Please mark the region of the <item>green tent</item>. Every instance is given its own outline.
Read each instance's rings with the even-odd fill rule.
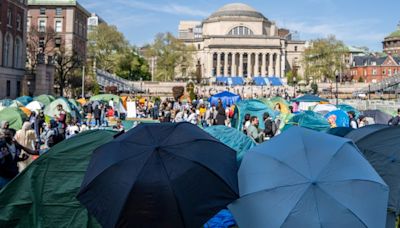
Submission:
[[[57,99],[53,96],[49,95],[41,95],[39,96],[38,96],[34,98],[33,99],[33,100],[38,101],[45,105],[46,106],[48,105],[55,100]]]
[[[82,109],[82,105],[80,103],[73,99],[68,99],[69,103],[73,105],[75,109],[81,111]]]
[[[63,98],[57,98],[59,99],[55,100],[45,107],[44,112],[44,114],[52,118],[57,114],[58,114],[57,107],[58,105],[62,105],[64,110],[65,111],[70,114],[74,118],[79,117],[79,112],[67,99]]]
[[[0,227],[95,227],[101,227],[88,213],[86,209],[75,198],[78,193],[79,189],[91,157],[92,152],[98,147],[112,140],[116,132],[100,130],[95,131],[88,131],[62,142],[50,149],[48,153],[44,154],[35,161],[6,186],[0,193]]]
[[[20,109],[15,107],[7,107],[9,108],[5,108],[0,111],[0,121],[8,121],[9,123],[9,127],[16,130],[20,130],[21,129],[23,124],[28,118],[24,112]]]
[[[253,100],[243,100],[239,102],[235,105],[235,111],[234,118],[232,118],[232,127],[233,127],[239,130],[242,130],[243,123],[245,115],[248,114],[258,117],[259,121],[259,128],[264,129],[263,115],[266,111],[267,112],[274,118],[275,118],[275,112],[266,105],[266,104],[259,100],[251,99]]]
[[[274,110],[275,106],[279,103],[280,104],[282,113],[287,114],[291,113],[290,112],[289,108],[290,104],[286,100],[281,97],[274,97],[272,98],[261,98],[260,100],[266,104],[270,109]]]
[[[115,103],[116,102],[120,101],[120,97],[116,95],[110,94],[99,94],[101,95],[92,96],[90,99],[90,101],[107,101],[107,102],[111,100],[112,99],[113,99]]]
[[[244,154],[253,147],[257,146],[256,145],[255,141],[238,130],[233,128],[231,128],[224,126],[212,126],[204,129],[205,131],[226,145],[233,149],[237,152],[237,161],[241,161],[242,159]]]
[[[299,126],[319,131],[326,131],[330,128],[330,124],[328,122],[321,114],[313,112],[314,111],[306,111],[292,117],[285,126],[283,130],[285,130],[292,126]]]

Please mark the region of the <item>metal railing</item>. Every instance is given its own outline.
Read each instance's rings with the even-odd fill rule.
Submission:
[[[398,92],[399,91],[400,79],[400,74],[397,74],[397,75],[383,79],[383,80],[377,83],[373,83],[369,84],[369,86],[353,92],[353,96],[357,96],[360,94],[366,94],[378,92],[396,91]]]
[[[117,87],[119,91],[139,92],[141,92],[141,90],[140,89],[135,87],[131,81],[122,78],[118,76],[99,69],[96,69],[96,75],[97,81],[99,85],[104,87],[111,86],[115,86]]]

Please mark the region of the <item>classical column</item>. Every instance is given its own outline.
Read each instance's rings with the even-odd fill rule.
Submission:
[[[266,76],[266,53],[262,53],[262,63],[261,76]]]
[[[275,73],[274,75],[278,77],[280,77],[280,66],[281,58],[279,53],[277,53],[276,56],[276,60]]]
[[[273,53],[269,53],[269,57],[268,68],[268,76],[272,76],[273,74]]]
[[[228,65],[229,53],[225,52],[224,55],[224,72],[223,76],[228,76]]]
[[[252,64],[251,60],[252,56],[252,53],[248,53],[247,62],[247,77],[252,77]]]
[[[255,56],[255,63],[254,72],[254,76],[260,76],[259,71],[259,53],[256,53]]]
[[[216,73],[217,75],[215,76],[221,76],[221,53],[217,53],[217,68]]]
[[[236,53],[232,53],[232,57],[231,68],[231,76],[237,76],[237,71],[236,73],[237,68],[236,63]]]
[[[239,53],[239,76],[242,77],[243,77],[243,63],[244,65],[243,57],[243,53]]]
[[[207,72],[206,78],[209,78],[213,76],[213,53],[211,52],[210,51],[207,55],[207,68],[206,72]]]

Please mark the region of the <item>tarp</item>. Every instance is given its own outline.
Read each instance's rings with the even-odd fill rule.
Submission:
[[[112,140],[116,132],[108,131],[98,130],[96,131],[87,131],[62,142],[51,148],[49,152],[41,156],[4,188],[0,193],[0,227],[91,227],[101,227],[93,218],[89,216],[87,211],[75,198],[78,192],[93,151],[98,147]]]
[[[275,86],[283,86],[283,83],[281,79],[277,77],[268,77],[268,78],[270,85]]]
[[[256,85],[261,86],[270,85],[270,82],[267,77],[254,77],[253,79],[253,83]]]
[[[294,99],[293,98],[292,102],[330,102],[327,99],[321,98],[317,96],[308,94],[305,95]]]
[[[20,130],[21,129],[24,122],[25,121],[27,120],[27,115],[19,108],[12,107],[8,107],[0,111],[0,121],[8,121],[9,123],[9,127],[16,130]]]
[[[213,105],[217,106],[218,104],[218,102],[220,99],[224,107],[233,105],[234,104],[241,100],[241,98],[239,95],[226,91],[216,94],[209,98],[209,102]]]
[[[112,98],[114,102],[118,102],[120,101],[120,97],[116,95],[112,94],[98,94],[100,95],[92,96],[90,99],[90,101],[105,101],[109,102]]]
[[[25,106],[34,100],[33,99],[33,98],[29,96],[24,96],[16,98],[16,100],[23,104]]]
[[[341,110],[337,110],[330,112],[324,116],[327,120],[330,116],[336,116],[336,123],[337,127],[349,127],[349,121],[350,123],[349,117],[346,112],[345,112]]]
[[[248,114],[258,117],[259,121],[259,128],[264,129],[263,114],[267,112],[269,113],[272,118],[275,118],[275,112],[271,109],[264,103],[259,100],[251,99],[253,100],[243,100],[237,103],[235,107],[235,113],[231,123],[233,127],[239,130],[242,130],[243,123],[245,115]]]
[[[34,101],[38,101],[45,105],[46,106],[48,105],[55,100],[57,99],[53,96],[49,95],[41,95],[33,98]]]
[[[224,126],[212,126],[204,129],[205,131],[226,145],[233,149],[237,152],[237,161],[241,161],[244,154],[250,149],[255,146],[256,146],[256,143],[252,139],[236,129]]]
[[[328,121],[321,115],[317,113],[310,111],[305,111],[294,116],[290,119],[285,127],[285,129],[286,129],[291,126],[299,126],[319,131],[327,131],[330,127],[330,125]]]

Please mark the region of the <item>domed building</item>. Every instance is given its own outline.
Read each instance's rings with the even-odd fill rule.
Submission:
[[[393,32],[388,36],[384,39],[383,44],[383,48],[385,53],[390,54],[396,55],[400,55],[400,22],[399,22],[397,30]]]
[[[293,35],[289,30],[278,28],[275,22],[268,19],[264,15],[248,5],[240,3],[233,3],[224,6],[202,21],[181,21],[179,27],[179,38],[184,41],[187,45],[194,45],[197,51],[195,64],[198,72],[201,72],[202,78],[211,81],[215,81],[217,77],[231,77],[242,78],[248,81],[255,77],[283,77],[288,70],[295,70],[301,74],[302,70],[300,64],[302,54],[305,48],[305,41],[294,40]],[[177,75],[183,78],[189,77],[188,72],[194,72],[189,69],[184,69]]]

